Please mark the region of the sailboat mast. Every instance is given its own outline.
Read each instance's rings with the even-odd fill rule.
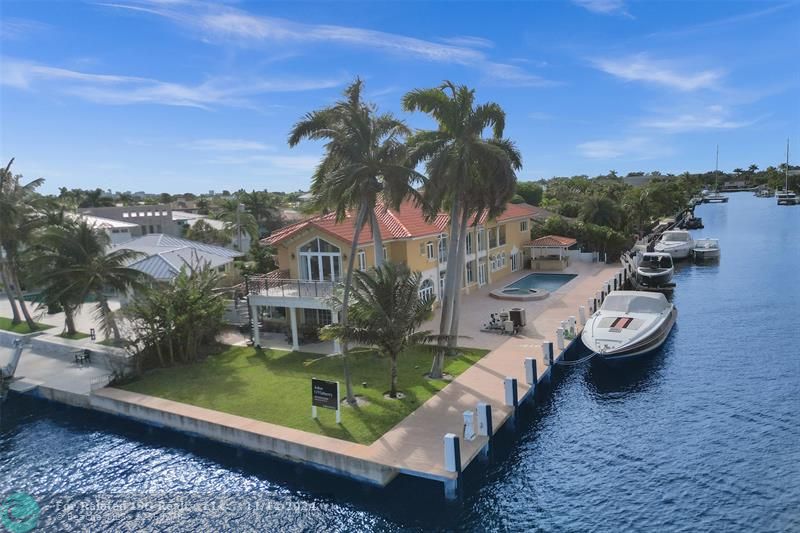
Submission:
[[[784,190],[788,192],[788,181],[789,159],[789,138],[787,138],[786,158],[785,177],[785,185]]]
[[[718,175],[719,169],[718,171],[719,153],[719,146],[717,143],[716,148],[716,152],[715,173],[715,189],[719,190],[718,179]]]

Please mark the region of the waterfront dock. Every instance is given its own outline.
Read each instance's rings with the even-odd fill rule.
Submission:
[[[607,282],[622,272],[620,266],[592,263],[577,265],[578,276],[544,300],[526,303],[529,322],[520,335],[511,337],[488,333],[475,333],[468,343],[495,348],[371,445],[359,444],[155,397],[113,388],[104,388],[92,392],[89,401],[91,408],[145,423],[211,439],[273,456],[380,486],[385,486],[400,473],[443,482],[449,496],[457,484],[460,475],[489,443],[490,436],[477,436],[472,440],[463,439],[464,411],[474,411],[480,402],[490,405],[492,413],[492,435],[498,432],[513,415],[516,407],[507,403],[505,384],[507,377],[516,379],[519,403],[529,400],[534,387],[526,381],[525,359],[535,359],[536,383],[549,380],[552,367],[546,365],[542,343],[553,343],[555,360],[561,356],[556,333],[563,320],[580,315],[578,310],[605,288]],[[472,322],[486,319],[488,292],[496,287],[488,287],[462,299],[464,332],[471,336],[479,329]],[[446,463],[444,437],[449,432],[460,439],[459,468],[453,468]]]

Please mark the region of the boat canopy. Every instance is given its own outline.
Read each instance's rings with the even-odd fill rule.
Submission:
[[[673,267],[673,262],[671,257],[668,253],[648,252],[643,255],[641,260],[639,266],[648,268],[661,269],[665,269]]]
[[[660,313],[667,308],[668,302],[665,296],[661,293],[654,293],[635,291],[614,291],[607,296],[601,307],[601,311],[607,311],[623,313]]]

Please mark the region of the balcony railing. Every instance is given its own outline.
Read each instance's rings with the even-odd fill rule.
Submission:
[[[267,296],[290,298],[326,298],[332,295],[337,282],[329,281],[321,281],[290,279],[276,279],[265,276],[252,276],[247,278],[245,283],[247,294],[253,294]]]

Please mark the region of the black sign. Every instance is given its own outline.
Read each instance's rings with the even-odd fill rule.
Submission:
[[[319,380],[312,377],[312,406],[337,410],[339,405],[338,390],[338,382]]]

